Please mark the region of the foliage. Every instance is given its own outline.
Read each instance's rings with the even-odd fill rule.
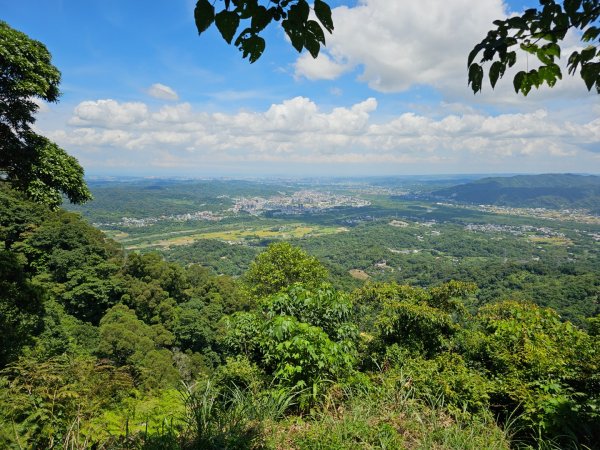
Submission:
[[[220,387],[208,381],[187,387],[185,394],[189,426],[193,433],[193,447],[207,449],[243,449],[260,448],[263,440],[263,428],[266,421],[279,419],[293,403],[294,393],[288,389],[282,388],[264,391],[258,395],[253,391],[235,386],[230,387],[226,386]]]
[[[537,88],[546,82],[552,88],[562,77],[562,72],[555,60],[561,57],[561,42],[571,29],[581,33],[581,40],[585,47],[581,50],[574,50],[568,58],[567,66],[569,74],[579,73],[589,91],[595,87],[600,94],[600,51],[597,46],[600,30],[597,23],[600,16],[600,3],[596,0],[566,0],[561,3],[554,0],[540,0],[540,7],[527,9],[521,14],[506,19],[494,21],[495,29],[490,30],[485,38],[475,46],[468,57],[469,81],[474,93],[481,92],[484,70],[480,63],[493,62],[489,67],[489,77],[492,88],[496,85],[497,80],[503,76],[508,68],[513,67],[517,60],[517,47],[524,52],[535,56],[541,65],[528,71],[519,71],[514,75],[513,84],[516,92],[527,95],[533,86]],[[481,51],[482,55],[479,63],[474,62]]]
[[[26,271],[35,276],[39,284],[52,288],[53,294],[59,297],[68,312],[81,319],[97,323],[108,307],[116,303],[120,295],[120,289],[114,277],[119,268],[115,259],[119,257],[119,252],[114,244],[106,239],[102,233],[83,222],[79,216],[63,211],[57,211],[49,214],[45,220],[37,226],[21,234],[20,241],[15,242],[11,249],[26,260]]]
[[[334,28],[329,5],[321,0],[315,0],[313,10],[318,22],[309,18],[311,8],[306,0],[276,0],[265,5],[260,4],[258,0],[224,0],[224,8],[216,14],[214,4],[206,0],[199,0],[195,6],[194,15],[197,29],[200,35],[204,32],[214,23],[225,41],[230,45],[242,21],[247,25],[238,35],[234,42],[235,46],[242,52],[243,58],[248,57],[251,63],[255,62],[263,53],[267,42],[259,35],[268,25],[274,22],[280,22],[295,49],[300,53],[305,47],[315,59],[318,55],[321,45],[325,45],[325,37],[323,29],[332,32]]]
[[[129,365],[137,382],[148,388],[155,387],[173,386],[179,379],[179,375],[173,364],[171,353],[165,347],[171,345],[174,339],[173,335],[160,324],[152,326],[146,324],[137,318],[134,311],[121,304],[110,308],[101,321],[99,329],[100,337],[98,348],[98,355],[109,359],[119,366]]]
[[[31,448],[85,448],[89,443],[89,438],[93,430],[89,428],[91,419],[99,414],[103,408],[118,400],[131,386],[131,381],[126,373],[109,365],[98,363],[90,358],[71,358],[62,356],[45,361],[19,360],[3,371],[0,380],[0,424],[0,446],[7,448],[22,447]]]
[[[244,279],[250,293],[257,297],[263,297],[277,292],[297,282],[304,283],[309,287],[318,286],[327,278],[328,274],[326,270],[319,261],[302,250],[286,242],[279,242],[270,245],[263,253],[259,254],[246,273]]]
[[[293,285],[285,291],[279,293],[267,298],[262,301],[262,308],[268,319],[272,319],[278,316],[291,316],[302,322],[319,327],[333,340],[340,341],[345,339],[354,340],[357,336],[357,330],[352,324],[353,305],[348,296],[343,293],[324,285],[316,289],[307,289],[305,285],[299,283]]]
[[[385,375],[394,379],[394,373],[400,372],[407,379],[414,391],[415,395],[424,400],[440,398],[449,410],[458,415],[464,412],[480,414],[488,410],[491,387],[490,381],[479,373],[470,369],[459,354],[447,352],[439,355],[432,359],[426,359],[420,356],[413,357],[396,344],[394,344],[386,349],[386,362],[392,366],[392,370]]]
[[[529,304],[507,301],[483,307],[475,319],[475,329],[467,332],[462,343],[463,351],[472,364],[481,366],[481,371],[493,381],[490,397],[493,403],[505,411],[520,410],[519,422],[527,429],[537,429],[541,435],[562,437],[564,445],[571,440],[587,445],[591,442],[597,442],[600,419],[597,410],[600,391],[596,376],[599,365],[597,342],[591,336],[568,323],[561,322],[554,311]]]
[[[348,375],[356,361],[351,344],[343,342],[339,343],[332,341],[322,329],[297,320],[289,316],[278,316],[268,322],[264,331],[261,346],[265,366],[270,369],[272,374],[286,385],[315,389],[320,381],[341,379]]]
[[[60,72],[51,63],[51,55],[43,44],[12,28],[4,22],[0,22],[0,174],[16,188],[24,192],[35,201],[46,204],[54,208],[61,204],[63,193],[72,203],[82,203],[92,198],[83,178],[83,170],[76,160],[48,139],[33,132],[31,125],[35,122],[34,115],[39,108],[35,99],[53,102],[58,100],[59,92]]]
[[[424,401],[417,399],[411,379],[398,373],[378,375],[372,389],[357,392],[343,391],[343,396],[312,415],[292,418],[275,429],[272,439],[275,448],[321,449],[421,448],[474,449],[510,449],[509,432],[501,430],[489,415],[475,416],[452,416],[446,412],[438,396]]]
[[[451,282],[428,290],[395,284],[370,284],[355,292],[355,301],[362,306],[362,315],[368,322],[361,328],[366,329],[371,325],[377,333],[383,346],[397,344],[413,353],[431,356],[450,348],[451,338],[459,329],[458,323],[466,312],[461,300],[474,292],[474,285],[467,283]]]
[[[0,369],[17,357],[24,346],[32,342],[33,337],[41,332],[43,325],[42,318],[44,314],[43,292],[30,283],[26,278],[23,270],[13,254],[0,249],[0,331]]]

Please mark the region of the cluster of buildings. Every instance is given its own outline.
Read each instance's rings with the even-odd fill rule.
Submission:
[[[174,215],[164,215],[156,217],[138,218],[122,217],[121,222],[103,223],[94,223],[93,225],[97,227],[111,227],[120,226],[135,227],[139,228],[148,226],[159,222],[166,221],[184,222],[189,221],[219,221],[224,217],[209,211],[197,211],[197,212]]]
[[[338,207],[362,207],[371,205],[369,201],[362,199],[345,195],[341,195],[309,190],[302,190],[289,195],[278,195],[267,198],[259,197],[248,198],[244,197],[234,199],[234,206],[228,210],[235,213],[244,212],[257,215],[267,211],[274,211],[280,214],[295,214],[314,213]]]
[[[471,224],[473,223],[465,225],[465,230],[476,232],[501,232],[508,233],[513,235],[520,236],[531,233],[546,237],[565,237],[565,234],[554,230],[548,227],[537,227],[529,225],[513,226],[509,225],[489,224]]]

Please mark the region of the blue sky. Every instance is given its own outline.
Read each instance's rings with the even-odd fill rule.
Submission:
[[[466,84],[466,55],[483,36],[493,20],[536,3],[492,0],[407,1],[371,0],[331,2],[336,30],[328,39],[328,47],[317,60],[295,52],[278,26],[266,33],[267,49],[259,61],[251,65],[213,29],[198,37],[193,21],[194,1],[41,0],[0,1],[1,19],[47,45],[56,66],[63,72],[61,103],[41,106],[36,127],[78,158],[89,175],[227,176],[348,175],[528,172],[600,172],[600,128],[598,95],[588,93],[580,79],[567,76],[559,86],[519,97],[512,91],[510,78],[503,79],[495,91],[485,85],[483,94],[473,96]],[[578,45],[577,35],[569,35],[562,54]]]

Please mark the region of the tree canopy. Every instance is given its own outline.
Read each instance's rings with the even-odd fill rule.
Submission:
[[[24,192],[35,201],[55,207],[61,204],[63,194],[73,203],[82,203],[92,198],[85,183],[83,169],[75,159],[50,140],[32,131],[32,126],[35,121],[34,115],[40,109],[35,99],[50,102],[57,102],[59,95],[60,72],[51,62],[51,55],[43,44],[12,28],[4,22],[0,21],[0,180],[8,181],[16,188]]]
[[[327,280],[328,272],[316,258],[309,255],[301,249],[293,246],[286,241],[270,244],[267,250],[259,254],[246,273],[244,279],[250,294],[257,297],[267,296],[275,293],[296,283],[304,283],[311,287],[318,286]]]

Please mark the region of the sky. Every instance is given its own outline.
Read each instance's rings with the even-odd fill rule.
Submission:
[[[169,176],[198,177],[327,176],[559,172],[600,173],[600,96],[588,92],[579,76],[566,76],[552,89],[545,87],[524,97],[515,94],[509,74],[492,90],[488,84],[475,96],[467,85],[466,57],[492,26],[492,21],[536,5],[538,1],[462,0],[383,0],[331,1],[335,33],[326,36],[327,46],[316,60],[293,49],[278,24],[266,32],[267,48],[257,63],[249,64],[235,47],[227,45],[213,26],[199,37],[193,19],[194,0],[18,0],[0,0],[0,19],[46,45],[62,75],[60,103],[41,103],[35,127],[78,159],[89,176]],[[562,48],[565,56],[580,45],[577,34],[568,34]],[[515,69],[525,69],[535,62],[522,56]]]

